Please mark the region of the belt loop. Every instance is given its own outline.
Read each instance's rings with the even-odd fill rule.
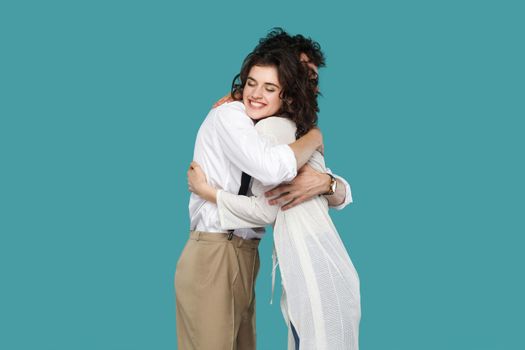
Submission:
[[[199,241],[201,232],[199,231],[197,231],[196,234],[196,241]]]

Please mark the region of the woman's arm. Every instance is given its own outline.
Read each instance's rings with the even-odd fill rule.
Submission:
[[[246,196],[233,194],[222,190],[218,190],[214,188],[207,183],[206,176],[198,163],[192,162],[187,174],[189,190],[206,200],[217,204],[222,228],[226,230],[240,228],[247,228],[264,226],[274,223],[279,207],[269,205],[264,195],[248,197]]]
[[[317,128],[313,128],[306,134],[294,142],[289,145],[294,153],[296,159],[297,169],[298,169],[305,165],[316,150],[322,150],[323,146],[323,140],[321,131]]]
[[[266,226],[274,223],[280,207],[269,205],[267,200],[264,195],[248,197],[234,194],[221,190],[217,192],[217,201],[219,217],[222,228],[226,230],[241,228],[249,228]]]

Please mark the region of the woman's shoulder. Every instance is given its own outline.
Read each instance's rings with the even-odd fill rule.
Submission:
[[[291,120],[286,118],[280,117],[269,117],[264,119],[257,122],[256,127],[257,131],[261,134],[271,136],[277,139],[278,144],[286,144],[293,143],[295,140],[296,124]]]

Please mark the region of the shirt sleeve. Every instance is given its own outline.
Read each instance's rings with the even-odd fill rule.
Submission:
[[[242,109],[231,106],[226,106],[217,110],[217,116],[215,125],[220,143],[224,150],[225,155],[229,160],[243,171],[260,181],[264,186],[276,185],[286,181],[290,181],[297,175],[297,166],[295,156],[291,148],[287,145],[273,145],[259,135],[254,126],[253,122],[245,113]]]
[[[268,200],[262,195],[249,197],[241,195],[237,195],[221,190],[217,190],[217,204],[221,228],[225,230],[244,228],[262,227],[274,223],[280,206],[272,206],[268,204]]]
[[[340,210],[344,208],[349,204],[353,202],[350,184],[342,177],[332,173],[332,171],[328,168],[327,167],[327,172],[331,174],[337,179],[341,181],[344,184],[345,188],[345,200],[340,205],[331,207],[334,209],[339,210]]]

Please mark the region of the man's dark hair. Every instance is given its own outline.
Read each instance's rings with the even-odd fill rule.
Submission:
[[[261,50],[282,49],[293,49],[296,53],[297,57],[299,57],[301,53],[305,53],[308,57],[311,63],[312,63],[319,67],[325,67],[325,57],[318,42],[299,34],[292,36],[283,29],[278,27],[271,30],[266,37],[259,40],[259,43],[254,50],[255,51]]]

